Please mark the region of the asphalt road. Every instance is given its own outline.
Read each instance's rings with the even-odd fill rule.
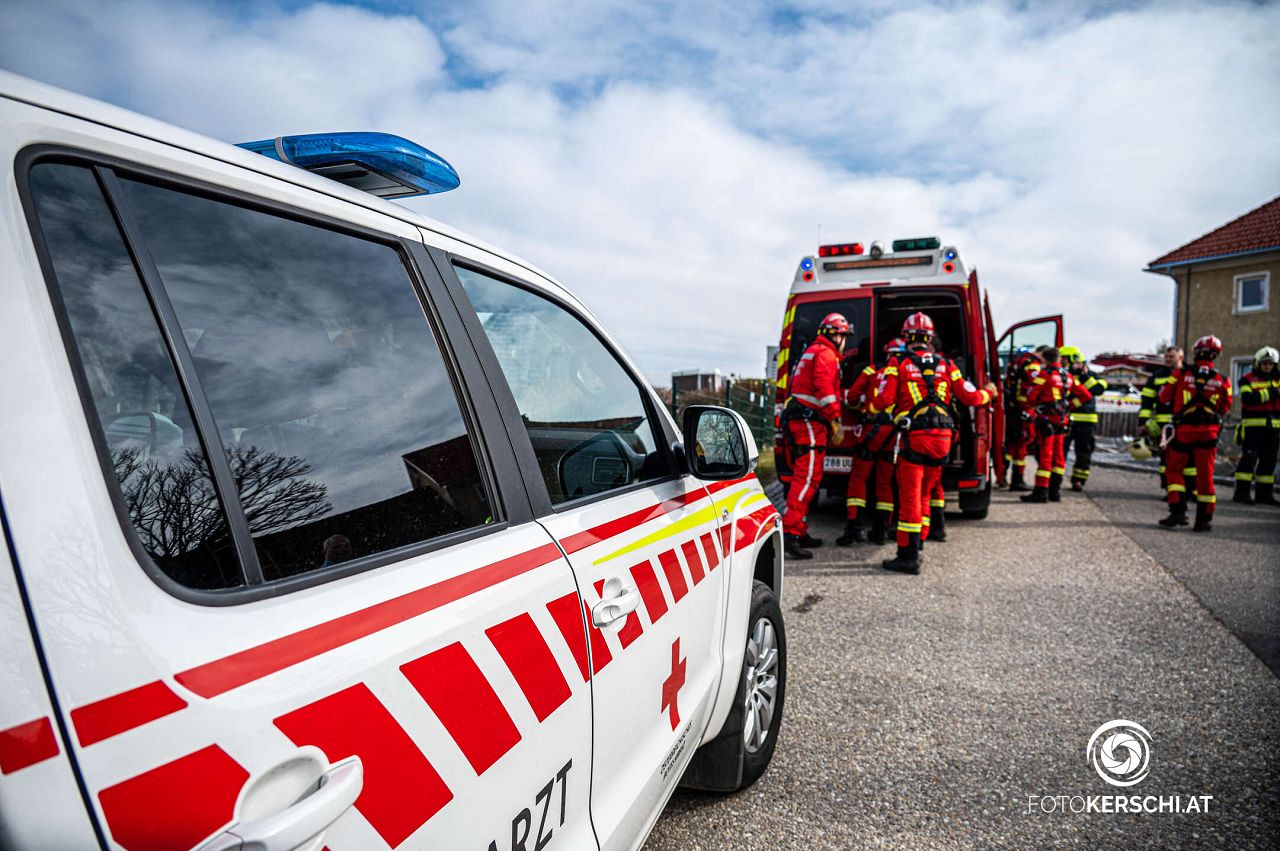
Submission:
[[[1280,681],[1227,626],[1246,633],[1265,621],[1266,605],[1244,605],[1262,593],[1234,588],[1227,566],[1259,588],[1267,587],[1267,573],[1240,563],[1266,552],[1267,516],[1226,504],[1211,536],[1147,528],[1163,513],[1155,492],[1140,476],[1099,470],[1087,496],[1068,494],[1060,505],[1030,506],[1001,491],[986,522],[949,522],[950,541],[927,545],[921,577],[888,574],[877,567],[892,547],[837,548],[830,545],[842,522],[836,501],[825,502],[813,525],[829,542],[814,561],[789,563],[783,603],[789,644],[789,681],[784,723],[773,765],[753,788],[729,797],[677,791],[645,848],[686,849],[1277,847],[1280,820]],[[1085,756],[1093,730],[1111,719],[1135,720],[1152,735],[1150,775],[1136,787],[1119,789],[1103,783]],[[1214,796],[1207,813],[1084,813],[1027,811],[1030,795],[1097,795]],[[1230,547],[1232,566],[1207,553]],[[1275,564],[1268,587],[1274,603]]]

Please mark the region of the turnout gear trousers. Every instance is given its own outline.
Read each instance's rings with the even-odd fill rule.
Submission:
[[[815,417],[809,419],[793,419],[787,422],[791,459],[791,475],[783,521],[783,533],[799,536],[806,535],[808,510],[821,484],[827,444],[830,428],[821,418]]]

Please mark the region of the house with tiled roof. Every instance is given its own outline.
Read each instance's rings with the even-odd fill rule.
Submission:
[[[1175,287],[1174,343],[1186,351],[1201,336],[1212,333],[1222,339],[1225,348],[1218,367],[1237,381],[1258,349],[1266,345],[1280,347],[1280,293],[1275,292],[1280,282],[1280,196],[1257,208],[1151,261],[1145,271],[1169,276]]]

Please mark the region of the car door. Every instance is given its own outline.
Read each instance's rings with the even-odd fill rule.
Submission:
[[[570,559],[584,601],[589,640],[578,656],[581,678],[592,682],[594,729],[591,810],[602,849],[633,848],[645,835],[702,738],[720,683],[731,521],[749,500],[765,500],[753,482],[717,482],[707,486],[676,471],[669,426],[628,365],[570,299],[463,261],[448,263],[493,352],[493,362],[512,391],[514,435],[534,473],[530,488],[541,488],[547,502],[539,517]],[[566,630],[575,630],[580,613],[565,606]]]
[[[331,848],[530,848],[553,833],[564,847],[594,848],[588,808],[591,714],[561,610],[579,601],[571,568],[533,515],[494,401],[480,373],[452,306],[430,297],[439,280],[411,260],[416,227],[236,168],[155,145],[96,128],[109,155],[42,146],[16,158],[28,228],[6,228],[0,337],[26,354],[23,370],[5,367],[1,381],[0,463],[13,548],[83,789],[105,839],[123,849],[229,847],[268,828]],[[75,119],[27,111],[42,140],[89,138]]]
[[[1023,346],[1037,347],[1042,346],[1060,347],[1063,342],[1063,314],[1057,314],[1024,320],[1011,325],[997,341],[995,349],[999,362],[1001,375],[1017,349]]]

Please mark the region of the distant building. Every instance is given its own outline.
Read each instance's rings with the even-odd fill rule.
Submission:
[[[1110,388],[1117,391],[1124,391],[1128,385],[1138,389],[1144,385],[1149,375],[1158,367],[1163,364],[1162,354],[1136,353],[1116,353],[1109,352],[1100,354],[1090,362],[1101,369],[1101,375],[1107,382]]]
[[[1219,367],[1237,381],[1252,359],[1253,354],[1264,345],[1280,346],[1280,308],[1273,297],[1272,284],[1280,280],[1280,196],[1256,209],[1150,262],[1145,271],[1166,275],[1175,283],[1174,342],[1191,356],[1190,347],[1201,336],[1212,333],[1222,339],[1224,348]]]
[[[699,369],[691,369],[672,373],[672,385],[680,392],[694,392],[708,394],[722,394],[725,388],[724,377],[719,369],[711,371]]]

